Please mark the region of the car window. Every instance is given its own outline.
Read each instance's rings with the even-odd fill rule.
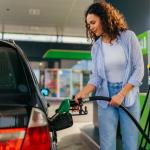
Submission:
[[[23,68],[23,66],[16,51],[14,49],[6,47],[0,47],[0,93],[28,93],[28,86],[25,72]]]
[[[9,105],[1,106],[0,104],[0,114],[1,112],[0,119],[0,129],[3,128],[7,128],[20,127],[18,128],[26,127],[28,123],[29,119],[29,114],[30,116],[31,110],[29,106],[28,108],[23,106],[24,107],[20,106],[7,106]]]

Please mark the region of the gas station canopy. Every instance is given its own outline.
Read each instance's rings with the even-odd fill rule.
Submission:
[[[89,60],[91,59],[91,55],[90,51],[72,50],[63,50],[51,49],[47,51],[43,56],[43,58],[50,59],[64,59],[79,60]]]

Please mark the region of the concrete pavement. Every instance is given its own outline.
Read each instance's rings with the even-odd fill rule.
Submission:
[[[90,148],[83,138],[83,136],[82,136],[80,128],[84,128],[84,126],[89,125],[93,124],[91,123],[93,122],[90,122],[86,123],[73,123],[75,124],[71,127],[67,129],[60,131],[56,134],[58,134],[58,150],[94,150]]]

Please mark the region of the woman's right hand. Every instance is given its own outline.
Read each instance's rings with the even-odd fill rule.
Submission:
[[[74,99],[76,103],[80,103],[78,101],[79,98],[84,98],[88,97],[88,94],[84,92],[86,91],[82,90],[78,93],[77,94]]]
[[[78,99],[81,98],[87,98],[91,92],[93,92],[95,90],[95,86],[91,84],[87,84],[75,97],[74,99],[76,103],[78,103]]]

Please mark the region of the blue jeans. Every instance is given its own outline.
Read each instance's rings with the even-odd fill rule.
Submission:
[[[138,130],[135,125],[125,112],[120,108],[118,107],[108,106],[107,108],[103,108],[100,106],[98,106],[98,116],[99,126],[100,144],[100,150],[116,150],[116,135],[117,131],[118,121],[120,122],[120,126],[122,138],[122,144],[123,150],[137,150],[138,148]],[[139,99],[137,96],[137,99],[133,106],[127,108],[133,115],[139,122],[140,114],[140,110]],[[108,83],[109,95],[111,97],[116,94],[120,91],[122,87],[122,83]]]

